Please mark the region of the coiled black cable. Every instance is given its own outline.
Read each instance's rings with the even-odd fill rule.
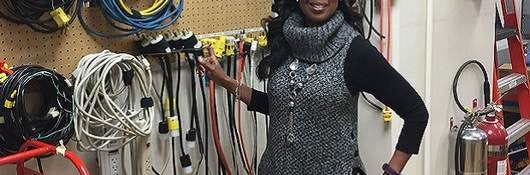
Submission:
[[[30,139],[34,139],[48,143],[56,146],[61,140],[66,144],[73,135],[72,90],[71,86],[63,76],[55,72],[40,66],[32,65],[18,67],[14,69],[14,73],[5,80],[0,89],[0,101],[2,105],[0,107],[0,116],[4,118],[4,123],[0,123],[0,155],[7,155],[16,153],[21,145],[26,141]],[[40,100],[32,99],[29,94],[38,94],[43,96]]]
[[[20,24],[25,24],[27,25],[36,31],[44,33],[51,33],[59,30],[67,26],[73,22],[77,15],[77,0],[2,0],[0,3],[0,13],[3,17],[12,22]],[[60,15],[67,18],[61,18],[68,21],[62,21],[60,25],[54,20],[51,14],[55,14]],[[51,13],[53,11],[65,13],[63,14],[55,13]]]

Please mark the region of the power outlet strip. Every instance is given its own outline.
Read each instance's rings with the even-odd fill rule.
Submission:
[[[123,162],[121,154],[119,150],[115,150],[117,151],[106,152],[100,151],[98,153],[98,164],[100,168],[100,174],[103,175],[121,175],[123,174],[123,170],[122,163]]]
[[[131,154],[133,158],[132,159],[132,164],[135,170],[134,175],[149,175],[152,173],[151,152],[151,144],[149,141],[150,137],[148,136],[145,136],[141,137],[137,137],[133,143],[135,145],[131,145]]]

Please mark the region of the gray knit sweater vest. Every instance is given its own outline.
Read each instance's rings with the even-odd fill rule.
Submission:
[[[305,26],[303,17],[298,13],[293,13],[284,25],[283,32],[291,48],[291,57],[301,60],[297,74],[305,76],[304,69],[314,63],[318,65],[316,72],[307,80],[302,89],[296,96],[293,119],[294,126],[293,133],[296,138],[292,143],[287,140],[288,133],[290,92],[288,85],[290,80],[289,73],[289,66],[291,60],[286,61],[273,72],[269,81],[268,92],[270,111],[270,130],[267,147],[260,164],[259,175],[343,175],[350,175],[357,168],[362,168],[362,162],[359,156],[357,138],[357,94],[351,94],[346,85],[344,77],[344,62],[352,39],[359,35],[344,19],[343,12],[337,11],[330,20],[321,25],[309,27]]]

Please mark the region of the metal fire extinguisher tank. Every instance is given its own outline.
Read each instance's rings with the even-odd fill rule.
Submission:
[[[473,124],[463,124],[463,129],[461,133],[457,137],[457,143],[459,140],[458,155],[458,169],[459,175],[487,175],[487,134]]]

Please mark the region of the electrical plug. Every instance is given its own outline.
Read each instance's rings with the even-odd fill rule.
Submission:
[[[193,148],[195,147],[196,139],[196,133],[197,133],[196,129],[191,129],[187,132],[186,137],[186,139],[188,148]]]
[[[234,52],[236,44],[236,40],[235,37],[229,36],[227,37],[226,37],[225,54],[225,56],[231,56],[235,55],[235,52]]]
[[[0,84],[3,84],[8,77],[5,73],[0,73]]]
[[[169,132],[168,123],[163,121],[160,121],[158,127],[159,134],[163,135],[167,135]]]
[[[258,45],[261,47],[265,47],[269,44],[268,43],[267,39],[265,35],[260,35],[258,38]]]
[[[168,117],[167,119],[168,123],[168,127],[171,137],[179,137],[180,135],[179,130],[180,132],[180,125],[178,121],[176,116],[172,117]]]
[[[191,174],[193,171],[193,169],[190,156],[186,154],[186,155],[181,156],[180,159],[181,165],[183,170],[185,174]]]
[[[61,28],[66,26],[69,22],[71,19],[71,17],[67,14],[65,12],[63,8],[61,7],[59,7],[49,12],[49,14],[50,14],[57,25],[57,26]]]

